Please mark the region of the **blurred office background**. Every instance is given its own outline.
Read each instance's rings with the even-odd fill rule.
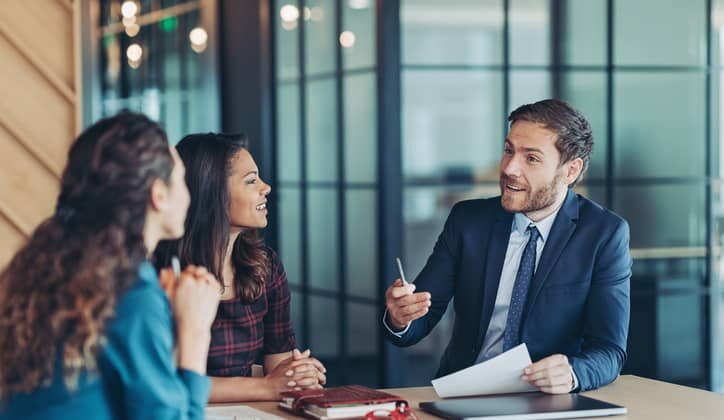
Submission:
[[[549,97],[565,98],[590,118],[596,141],[591,167],[578,191],[623,215],[630,223],[633,266],[629,358],[624,372],[724,392],[724,240],[723,137],[719,126],[724,117],[721,61],[724,56],[724,0],[4,0],[0,6],[0,227],[2,265],[38,222],[51,213],[67,147],[75,133],[94,120],[126,108],[145,112],[164,124],[173,143],[187,133],[203,131],[243,131],[249,133],[262,174],[273,186],[267,241],[281,252],[292,290],[294,322],[299,341],[329,366],[330,385],[354,382],[379,387],[429,384],[450,334],[452,316],[449,312],[432,334],[413,348],[396,350],[383,341],[380,321],[384,289],[397,276],[393,257],[401,255],[410,278],[421,270],[452,205],[459,200],[498,195],[498,165],[509,112],[519,105]]]

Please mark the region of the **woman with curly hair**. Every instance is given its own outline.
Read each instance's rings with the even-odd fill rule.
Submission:
[[[213,276],[203,268],[189,267],[180,276],[173,297],[173,309],[148,258],[160,240],[181,237],[190,196],[184,182],[184,167],[175,150],[169,147],[166,135],[160,126],[143,115],[126,112],[98,122],[81,134],[71,147],[54,216],[42,222],[0,275],[0,419],[75,419],[91,413],[93,419],[202,419],[210,385],[205,373],[210,327],[218,305],[218,287]],[[178,353],[174,361],[174,343]]]
[[[267,225],[267,197],[272,188],[260,178],[259,171],[248,149],[245,135],[192,134],[181,140],[177,149],[187,169],[186,180],[192,197],[184,236],[178,241],[162,245],[157,253],[157,262],[168,260],[168,255],[178,254],[183,264],[201,264],[218,278],[221,301],[211,332],[212,337],[207,366],[212,384],[210,402],[261,400],[278,400],[281,392],[294,389],[317,388],[326,381],[324,365],[310,356],[309,350],[301,354],[297,349],[290,317],[290,293],[284,268],[276,253],[264,244],[258,232]],[[266,376],[252,377],[252,364],[257,360],[262,361]]]

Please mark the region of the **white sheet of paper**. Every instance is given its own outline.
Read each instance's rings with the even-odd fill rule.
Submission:
[[[207,407],[205,410],[205,416],[206,420],[283,420],[283,418],[243,405],[228,405],[226,406],[217,406]]]
[[[481,395],[526,392],[538,391],[535,387],[522,380],[523,369],[531,364],[531,359],[525,342],[489,360],[451,374],[432,380],[432,384],[437,394],[442,398]]]

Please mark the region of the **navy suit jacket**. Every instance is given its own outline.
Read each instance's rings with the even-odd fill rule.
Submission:
[[[574,369],[581,391],[603,386],[616,379],[625,361],[630,309],[630,280],[632,263],[629,250],[629,228],[627,222],[612,212],[569,190],[550,232],[529,290],[521,328],[521,340],[526,343],[533,361],[558,353],[565,354]],[[493,310],[514,216],[501,207],[500,197],[459,202],[454,206],[424,268],[415,281],[417,291],[429,291],[432,297],[431,310],[423,317],[412,322],[409,329],[401,338],[386,331],[388,339],[398,346],[410,346],[421,340],[432,330],[446,310],[450,299],[454,298],[455,319],[452,337],[441,359],[437,376],[445,375],[472,365],[481,349]]]

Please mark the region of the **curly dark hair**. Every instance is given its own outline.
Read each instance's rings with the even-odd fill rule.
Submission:
[[[541,124],[548,129],[557,132],[557,137],[555,145],[561,156],[559,166],[577,158],[581,158],[583,162],[582,170],[578,177],[569,187],[575,186],[582,178],[588,167],[594,143],[593,134],[590,124],[582,114],[564,101],[559,99],[548,99],[529,104],[525,104],[512,111],[508,118],[511,126],[518,121],[526,121]]]
[[[244,134],[229,134],[207,133],[188,135],[179,142],[176,148],[186,168],[186,181],[191,197],[191,201],[186,220],[184,236],[180,240],[164,241],[156,249],[156,263],[158,267],[168,265],[171,255],[177,255],[183,264],[192,264],[206,267],[221,283],[223,276],[223,264],[228,246],[231,226],[228,211],[230,201],[227,180],[230,174],[232,163],[241,149],[248,149],[248,140]],[[234,280],[237,291],[244,303],[253,303],[263,294],[267,279],[270,275],[270,256],[258,229],[245,229],[238,236],[233,246],[231,258],[234,271]]]
[[[70,390],[76,386],[81,369],[92,370],[103,341],[104,324],[112,315],[118,298],[137,278],[138,267],[148,257],[143,234],[152,183],[159,178],[168,183],[173,166],[173,161],[165,132],[159,125],[141,114],[123,112],[115,116],[101,120],[82,133],[70,148],[67,165],[64,171],[55,215],[42,222],[0,275],[0,396],[4,399],[16,393],[29,392],[52,381],[54,365],[61,358],[64,379]]]

